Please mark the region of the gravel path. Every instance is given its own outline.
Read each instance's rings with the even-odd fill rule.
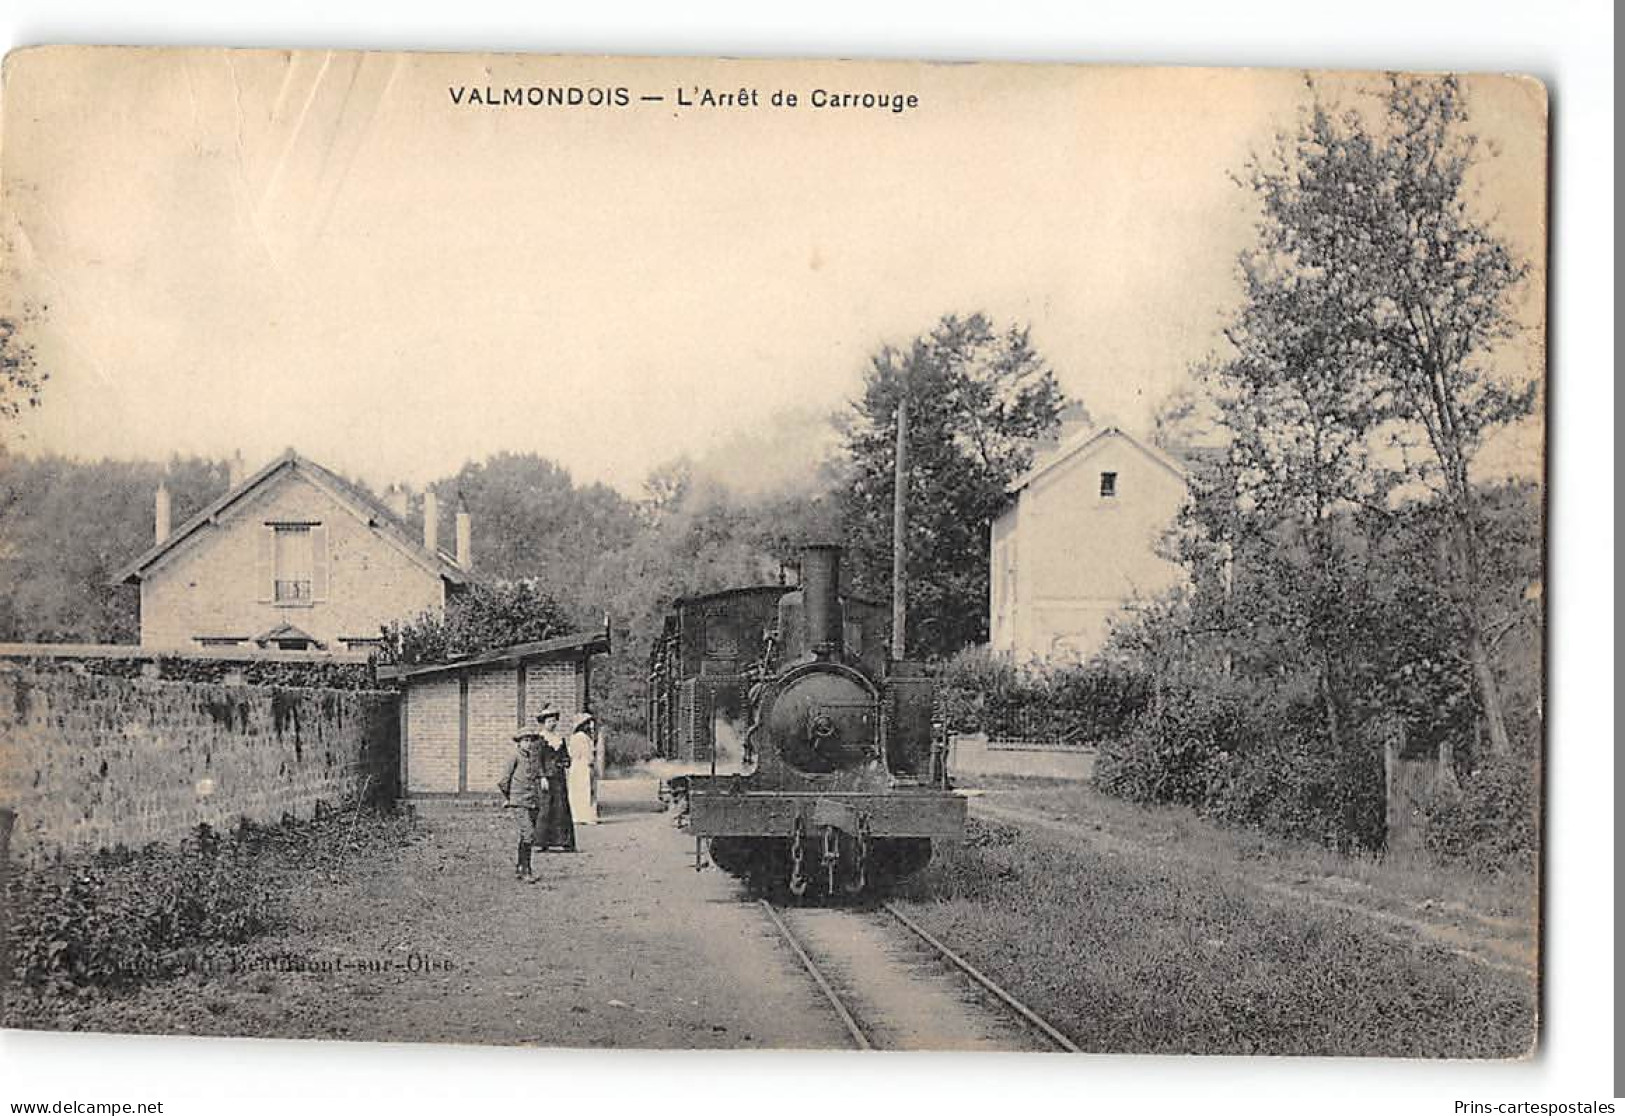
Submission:
[[[850,1049],[850,1040],[833,1011],[760,909],[732,879],[714,868],[695,872],[692,840],[673,828],[671,814],[656,812],[654,781],[605,781],[604,824],[578,827],[579,853],[535,855],[541,883],[527,886],[512,880],[511,818],[493,803],[423,802],[417,839],[395,852],[348,860],[339,872],[295,882],[290,926],[224,958],[239,970],[195,974],[85,1006],[67,1024],[78,1029],[174,1033],[597,1047]],[[870,926],[868,957],[851,975],[857,982],[880,981],[894,1004],[915,979],[940,1026],[938,1046],[981,1045],[976,1017],[987,1010],[956,998],[907,951],[901,929],[882,942]],[[909,1046],[932,1046],[928,1017],[907,1024]],[[892,972],[884,962],[885,950],[900,950],[902,968]]]

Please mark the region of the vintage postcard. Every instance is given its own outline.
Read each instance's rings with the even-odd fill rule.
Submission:
[[[7,1028],[567,1047],[842,1049],[1521,1058],[1536,1049],[1544,643],[1547,93],[1538,80],[1511,75],[46,46],[12,53],[4,67],[0,323],[0,811],[6,835]]]

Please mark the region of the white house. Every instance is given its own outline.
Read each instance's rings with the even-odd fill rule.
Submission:
[[[470,580],[470,523],[466,511],[456,515],[456,556],[444,553],[437,545],[438,511],[432,494],[426,494],[424,534],[419,543],[405,522],[405,506],[391,508],[326,468],[290,450],[171,530],[169,493],[160,486],[155,499],[155,545],[120,571],[114,582],[140,586],[140,642],[145,648],[187,649],[255,646],[283,650],[366,650],[378,644],[381,625],[438,609]]]
[[[1082,430],[1061,443],[1011,486],[1009,504],[991,526],[990,645],[1018,661],[1077,661],[1089,658],[1103,647],[1114,620],[1127,616],[1136,604],[1181,583],[1182,569],[1157,554],[1159,541],[1174,521],[1188,494],[1186,469],[1169,455],[1115,427]]]

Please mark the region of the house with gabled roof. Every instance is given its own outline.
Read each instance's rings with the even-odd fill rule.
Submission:
[[[1160,543],[1188,497],[1187,469],[1170,455],[1114,426],[1082,429],[1064,439],[1010,486],[1007,508],[993,521],[991,533],[990,648],[1022,663],[1083,661],[1102,649],[1114,624],[1131,616],[1135,608],[1182,582],[1182,569],[1160,555]]]
[[[137,585],[140,592],[140,640],[142,647],[182,650],[230,647],[320,651],[364,650],[377,645],[382,625],[439,609],[471,580],[471,530],[467,511],[458,510],[455,555],[437,546],[438,511],[433,494],[426,494],[422,539],[406,524],[404,500],[393,509],[359,486],[290,449],[250,477],[233,480],[230,490],[171,531],[169,495],[161,485],[154,499],[155,545],[120,571],[114,583]]]

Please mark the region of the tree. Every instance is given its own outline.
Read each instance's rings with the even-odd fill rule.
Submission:
[[[1516,329],[1513,295],[1526,269],[1476,212],[1468,185],[1476,156],[1458,83],[1447,79],[1393,79],[1365,110],[1334,114],[1317,96],[1297,130],[1238,179],[1259,200],[1258,238],[1239,260],[1244,297],[1225,331],[1230,350],[1198,371],[1204,394],[1174,400],[1159,418],[1159,437],[1193,462],[1193,496],[1170,543],[1191,574],[1186,585],[1114,635],[1112,648],[1152,675],[1150,710],[1104,753],[1096,778],[1113,791],[1188,802],[1219,818],[1348,846],[1379,847],[1385,838],[1382,750],[1395,714],[1418,752],[1451,747],[1464,775],[1483,759],[1482,725],[1491,753],[1505,754],[1512,738],[1538,740],[1540,719],[1540,502],[1538,486],[1487,486],[1473,476],[1473,459],[1489,432],[1530,414],[1536,385],[1496,367]]]
[[[1410,742],[1427,749],[1448,739],[1456,755],[1477,762],[1486,742],[1479,739],[1477,685],[1470,663],[1461,652],[1467,637],[1463,612],[1457,600],[1451,548],[1452,511],[1441,498],[1407,503],[1368,527],[1371,575],[1361,604],[1366,639],[1360,653],[1368,687],[1386,707],[1403,713]],[[1533,742],[1540,738],[1542,676],[1540,579],[1542,512],[1539,488],[1528,482],[1478,487],[1473,496],[1484,529],[1480,614],[1493,618],[1485,642],[1499,683],[1510,738]]]
[[[552,461],[533,454],[499,453],[480,463],[468,462],[455,476],[433,483],[444,522],[437,537],[447,540],[450,520],[460,502],[472,517],[474,567],[481,577],[496,581],[534,579],[557,601],[580,600],[591,569],[605,554],[628,546],[640,528],[637,506],[603,484],[577,487],[567,471]]]
[[[1376,113],[1332,112],[1318,99],[1296,135],[1282,142],[1269,162],[1255,161],[1244,180],[1262,202],[1259,245],[1248,261],[1250,310],[1264,297],[1308,309],[1307,321],[1330,332],[1321,341],[1349,391],[1370,418],[1387,418],[1397,439],[1420,429],[1433,460],[1411,474],[1434,487],[1449,514],[1448,551],[1464,646],[1494,752],[1510,750],[1499,684],[1489,656],[1492,632],[1483,522],[1471,473],[1474,458],[1489,432],[1532,413],[1537,382],[1498,374],[1492,360],[1518,329],[1512,298],[1529,270],[1477,210],[1469,180],[1480,157],[1463,91],[1455,77],[1411,78],[1391,76]],[[1273,327],[1290,334],[1304,322],[1285,314],[1271,315]]]
[[[613,627],[611,652],[602,669],[593,670],[594,706],[607,723],[622,731],[642,731],[649,651],[667,609],[680,597],[732,587],[778,583],[805,543],[837,537],[831,498],[818,485],[805,491],[740,496],[722,483],[700,476],[683,460],[655,468],[645,485],[647,526],[628,546],[607,555],[592,572],[583,595],[609,613]]]
[[[12,296],[0,309],[0,424],[16,418],[26,409],[40,405],[41,391],[50,374],[39,368],[34,347],[24,336],[24,325],[37,321],[47,308],[30,303],[15,294],[19,287],[19,274],[14,262],[16,253],[9,237],[0,238],[0,281],[5,282]]]
[[[640,508],[650,522],[657,523],[676,512],[685,504],[694,487],[694,467],[692,459],[684,455],[659,465],[649,473],[644,482],[644,497],[640,502]]]
[[[412,620],[383,626],[380,659],[388,663],[407,665],[442,662],[522,643],[544,640],[567,633],[572,627],[563,607],[531,582],[474,583],[449,599],[443,612],[425,612]]]
[[[1290,630],[1297,651],[1313,669],[1330,747],[1338,751],[1345,736],[1347,656],[1357,648],[1350,636],[1358,622],[1358,556],[1361,546],[1354,511],[1382,504],[1396,481],[1375,450],[1374,434],[1387,417],[1360,332],[1347,329],[1349,309],[1341,298],[1343,287],[1306,282],[1291,262],[1296,231],[1284,222],[1264,222],[1258,244],[1240,257],[1244,302],[1225,332],[1235,354],[1200,371],[1228,441],[1228,504],[1208,507],[1220,516],[1210,523],[1210,536],[1223,541],[1231,564],[1241,563],[1254,587],[1250,606],[1273,605],[1272,623]]]
[[[840,490],[852,582],[857,591],[883,599],[890,598],[896,413],[905,392],[909,400],[909,460],[906,565],[909,601],[909,645],[927,654],[943,655],[986,639],[989,583],[988,525],[1006,503],[1008,485],[1032,464],[1035,442],[1055,428],[1065,401],[1053,374],[1032,345],[1027,329],[1015,326],[998,329],[979,312],[963,319],[950,314],[904,349],[885,346],[871,358],[862,393],[843,423],[848,471]]]
[[[32,458],[0,454],[0,639],[33,641],[134,642],[138,637],[137,590],[108,584],[119,569],[154,545],[154,492],[161,481],[172,495],[173,522],[177,527],[227,487],[228,466],[224,461],[174,457],[167,464],[108,460],[85,463],[54,455]]]
[[[49,374],[39,369],[33,347],[20,337],[18,319],[0,315],[0,420],[14,419],[27,407],[38,406],[42,387]]]

